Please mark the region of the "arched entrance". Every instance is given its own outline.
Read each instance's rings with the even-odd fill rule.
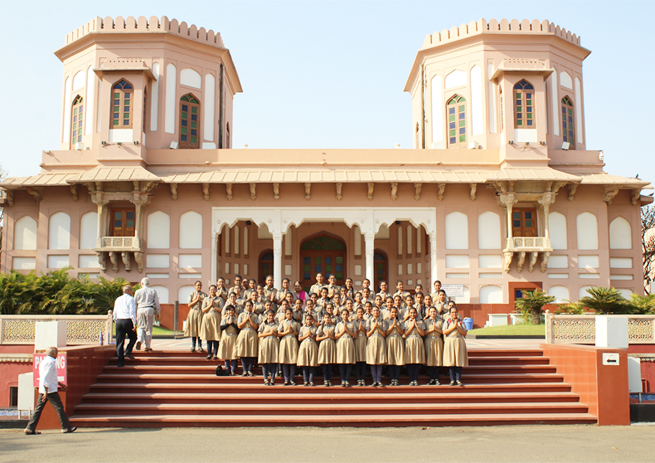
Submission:
[[[301,244],[300,249],[300,260],[302,271],[302,276],[301,285],[307,290],[313,284],[316,273],[322,273],[327,277],[328,274],[334,274],[337,280],[337,284],[341,285],[345,284],[346,274],[346,246],[344,241],[338,237],[324,232],[306,238]]]
[[[260,255],[259,260],[259,268],[258,277],[259,284],[265,284],[266,277],[269,275],[273,276],[273,262],[274,258],[272,249],[268,249],[263,251]]]
[[[375,249],[374,254],[374,284],[375,292],[379,291],[381,281],[388,281],[388,259],[387,254],[383,251],[379,249]]]

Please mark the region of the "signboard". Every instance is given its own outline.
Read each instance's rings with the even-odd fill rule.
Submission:
[[[65,352],[61,352],[63,353],[58,353],[56,360],[57,376],[58,382],[67,385],[67,357]],[[33,383],[34,387],[39,387],[40,372],[39,369],[41,362],[48,356],[44,353],[34,353],[33,356]]]
[[[448,298],[460,297],[464,297],[464,284],[442,284],[441,289],[445,291]]]

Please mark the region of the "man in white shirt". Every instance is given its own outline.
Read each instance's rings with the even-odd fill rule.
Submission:
[[[39,392],[38,401],[36,408],[32,417],[24,431],[26,435],[31,435],[40,434],[36,429],[38,423],[43,409],[48,401],[51,402],[61,422],[63,433],[69,433],[74,432],[77,428],[71,426],[66,414],[60,397],[58,393],[58,387],[65,391],[67,390],[67,386],[58,382],[56,363],[58,351],[57,347],[51,347],[46,350],[47,356],[42,360],[39,366]]]
[[[149,287],[149,279],[144,277],[141,281],[141,288],[137,290],[134,297],[137,308],[137,315],[138,335],[136,345],[136,349],[140,351],[142,343],[145,343],[145,352],[152,352],[151,343],[153,326],[155,318],[159,319],[160,313],[160,306],[157,291]]]
[[[132,296],[132,289],[130,285],[126,285],[122,287],[123,295],[116,299],[114,307],[113,316],[116,326],[116,350],[118,358],[118,367],[123,367],[125,364],[125,357],[133,360],[132,351],[137,339],[135,328],[136,324],[136,306],[134,298]],[[130,338],[126,350],[124,347],[124,343],[126,335]]]

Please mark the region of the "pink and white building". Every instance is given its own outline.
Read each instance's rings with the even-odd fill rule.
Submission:
[[[197,278],[208,284],[223,275],[230,281],[236,273],[260,281],[272,273],[277,286],[284,277],[309,285],[317,271],[335,273],[340,283],[349,275],[358,287],[365,277],[375,282],[401,279],[411,288],[420,283],[431,290],[433,280],[464,285],[458,301],[473,306],[512,303],[518,289],[541,287],[559,300],[577,300],[589,286],[613,286],[625,293],[643,293],[639,207],[651,200],[640,193],[649,182],[605,173],[602,152],[586,148],[583,61],[590,54],[576,35],[549,22],[479,20],[427,36],[414,61],[405,88],[412,100],[413,149],[232,149],[234,96],[243,90],[231,55],[218,33],[164,18],[96,18],[66,36],[65,45],[56,51],[64,70],[59,149],[44,151],[39,175],[7,179],[1,184],[6,215],[1,271],[42,272],[71,266],[70,274],[124,278],[132,282],[148,275],[165,302],[184,301]]]

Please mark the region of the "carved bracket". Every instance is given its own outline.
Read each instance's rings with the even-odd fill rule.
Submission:
[[[641,197],[641,191],[640,189],[636,189],[631,191],[631,203],[632,205],[636,205],[639,201]]]
[[[131,264],[129,252],[125,251],[124,250],[121,254],[122,260],[126,271],[131,271]]]
[[[110,260],[112,263],[113,267],[113,271],[116,272],[118,271],[118,257],[117,252],[113,251],[108,252]]]
[[[392,184],[391,182],[391,198],[392,200],[396,200],[397,198],[397,194],[398,184],[397,182],[393,182]]]
[[[536,251],[534,251],[530,253],[529,267],[528,268],[529,272],[532,272],[534,269],[534,267],[538,259],[538,252]]]
[[[14,202],[13,200],[14,198],[14,192],[11,190],[5,190],[5,195],[6,201],[9,206],[13,206]]]
[[[572,183],[574,184],[570,184],[568,188],[569,188],[568,200],[571,201],[573,201],[577,190],[578,184],[576,183]]]
[[[73,201],[77,201],[78,199],[78,185],[74,184],[69,186],[71,193]]]
[[[546,252],[542,254],[542,259],[540,269],[542,273],[546,271],[547,267],[547,265],[551,252]]]
[[[471,184],[470,185],[470,198],[473,202],[476,198],[477,186],[478,185],[473,183]]]
[[[336,198],[337,200],[341,200],[343,196],[342,195],[342,183],[338,182],[337,184],[336,182]]]
[[[609,187],[607,186],[603,188],[603,200],[610,206],[613,199],[619,192],[619,187]]]
[[[514,253],[511,251],[507,251],[503,253],[504,255],[504,268],[505,274],[509,272]]]
[[[311,198],[311,183],[305,183],[304,187],[305,191],[305,199],[308,200]]]
[[[105,253],[101,252],[96,252],[98,260],[101,270],[105,271],[106,269],[106,257]]]
[[[171,193],[171,197],[174,201],[175,200],[178,198],[177,188],[177,184],[175,183],[171,183],[170,186]]]
[[[525,260],[526,256],[526,252],[524,251],[518,252],[519,256],[517,263],[517,271],[520,273],[522,270]]]
[[[415,200],[417,200],[417,202],[420,198],[422,186],[422,183],[416,183],[414,184],[415,190]]]
[[[250,192],[250,196],[251,200],[255,200],[256,198],[256,185],[255,183],[251,183],[249,184]]]
[[[210,199],[210,184],[208,183],[203,183],[202,185],[203,195],[203,199],[206,201]]]
[[[226,198],[228,201],[232,200],[233,197],[232,192],[232,185],[231,183],[227,183],[225,184],[226,190]]]
[[[142,252],[134,252],[134,258],[137,264],[137,269],[139,273],[143,273],[143,259],[144,253]]]
[[[446,186],[446,184],[442,183],[443,184],[438,184],[438,199],[439,201],[443,200],[444,195]]]
[[[273,183],[273,196],[275,200],[279,200],[280,196],[280,184],[278,183]]]
[[[367,193],[367,198],[368,200],[372,200],[373,198],[374,188],[374,184],[373,182],[369,182],[368,184]]]
[[[43,188],[35,187],[27,187],[27,192],[34,197],[34,198],[37,203],[40,202],[43,198]]]

